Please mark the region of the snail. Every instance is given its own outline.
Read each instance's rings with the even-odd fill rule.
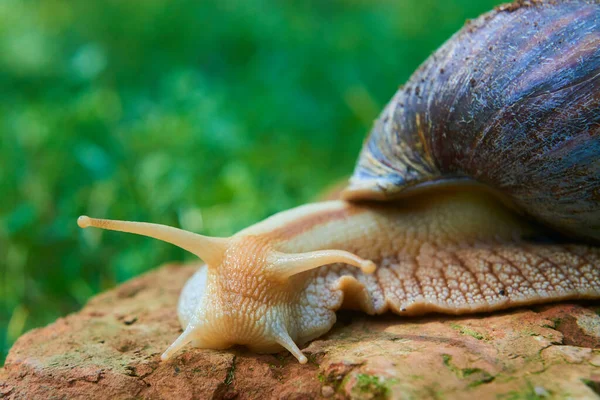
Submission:
[[[494,311],[510,307],[570,299],[600,299],[600,59],[600,2],[581,0],[519,2],[502,6],[469,22],[424,62],[382,111],[364,145],[348,187],[342,193],[342,199],[309,204],[278,213],[227,238],[209,237],[162,225],[79,217],[78,225],[140,234],[169,242],[195,254],[205,262],[183,287],[177,313],[184,331],[162,355],[164,361],[188,344],[201,348],[222,349],[238,344],[257,352],[290,351],[301,364],[308,361],[298,346],[326,333],[336,321],[336,309],[357,309],[373,315],[391,311],[401,315],[419,315],[432,312],[455,314]]]

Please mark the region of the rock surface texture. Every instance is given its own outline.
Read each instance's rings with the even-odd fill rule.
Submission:
[[[436,315],[424,318],[401,318],[395,315],[373,316],[347,312],[338,314],[338,322],[328,334],[310,343],[304,350],[309,358],[308,365],[301,365],[287,352],[271,355],[257,355],[240,348],[224,351],[200,350],[189,347],[167,362],[160,362],[160,354],[181,333],[175,310],[180,288],[197,267],[167,265],[96,297],[80,312],[63,318],[44,328],[34,330],[21,337],[13,347],[0,374],[0,398],[17,399],[128,399],[137,398],[160,399],[259,399],[282,398],[286,399],[339,398],[374,399],[394,398],[411,399],[533,399],[556,398],[591,399],[600,397],[600,303],[574,304],[556,304],[484,315],[453,317]]]

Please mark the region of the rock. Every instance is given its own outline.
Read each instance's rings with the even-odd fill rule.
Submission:
[[[359,313],[339,312],[338,322],[328,334],[310,343],[304,350],[310,360],[307,365],[300,365],[290,354],[258,355],[240,348],[225,351],[199,350],[188,347],[168,362],[160,362],[160,355],[181,331],[175,313],[176,304],[181,286],[197,267],[168,265],[130,281],[115,289],[95,297],[79,312],[60,319],[45,328],[36,329],[22,336],[11,349],[4,368],[0,370],[0,398],[18,399],[57,398],[82,399],[176,398],[180,400],[214,398],[225,399],[278,398],[291,399],[334,398],[378,399],[387,398],[553,398],[567,395],[573,398],[596,398],[600,393],[600,303],[576,304],[556,304],[484,315],[453,317],[439,315],[422,318],[403,318],[393,315],[371,317]]]

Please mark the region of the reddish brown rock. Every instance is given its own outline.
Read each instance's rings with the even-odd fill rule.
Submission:
[[[13,347],[0,374],[0,398],[19,399],[53,398],[86,399],[175,398],[179,400],[212,398],[267,399],[355,398],[359,399],[416,398],[597,398],[600,388],[600,303],[552,305],[485,315],[458,317],[436,316],[424,318],[403,318],[393,315],[370,317],[357,313],[341,313],[337,324],[329,334],[309,344],[305,349],[310,361],[302,366],[289,354],[257,355],[241,349],[217,351],[188,348],[168,362],[160,362],[160,354],[181,332],[175,312],[179,290],[196,267],[168,265],[131,281],[114,290],[97,296],[80,312],[61,319],[47,327],[34,330],[21,337]]]

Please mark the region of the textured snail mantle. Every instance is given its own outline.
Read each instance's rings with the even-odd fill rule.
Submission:
[[[286,347],[302,363],[308,361],[297,346],[326,333],[336,321],[335,311],[344,306],[377,315],[389,310],[405,316],[436,312],[455,314],[488,311],[521,305],[578,298],[600,298],[600,141],[600,3],[578,0],[572,1],[525,2],[501,7],[469,23],[426,61],[384,109],[364,147],[349,188],[343,194],[345,201],[318,202],[279,213],[228,238],[211,238],[160,225],[79,217],[79,225],[136,233],[167,241],[194,253],[207,263],[184,286],[177,310],[184,331],[161,357],[166,360],[190,341],[195,347],[219,349],[241,343],[258,352],[274,352]],[[361,202],[357,200],[389,200],[400,197],[397,201]]]

